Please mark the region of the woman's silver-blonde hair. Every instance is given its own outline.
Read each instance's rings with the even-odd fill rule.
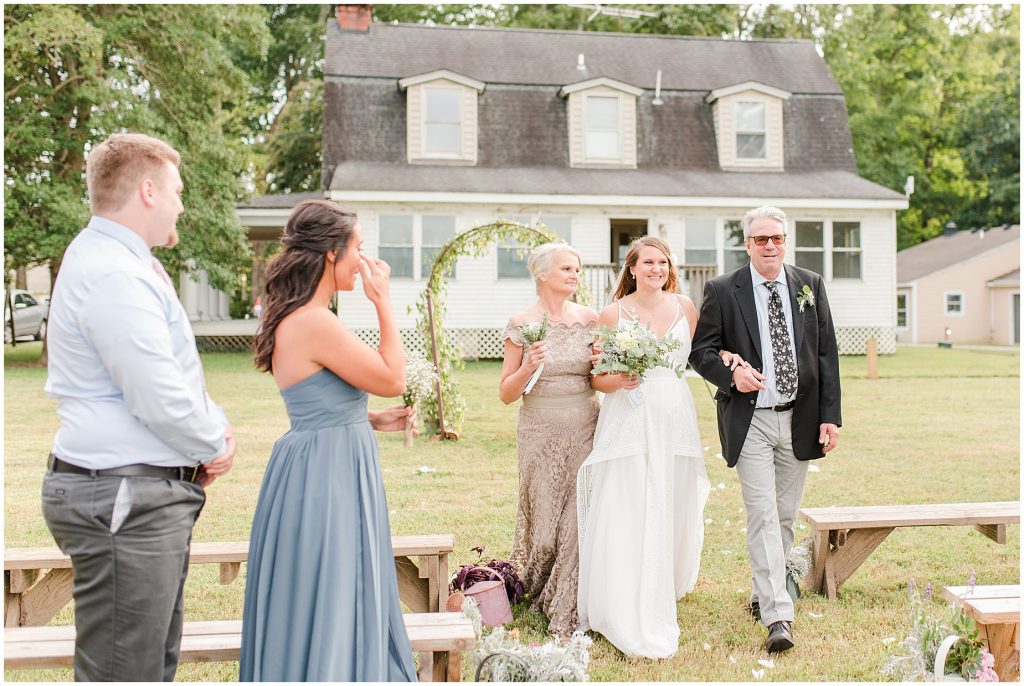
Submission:
[[[540,245],[531,252],[528,261],[528,268],[538,290],[540,286],[540,277],[547,275],[551,268],[554,257],[558,252],[566,251],[572,253],[577,259],[582,267],[582,256],[580,252],[568,243],[560,242],[550,242]]]
[[[772,219],[779,223],[784,233],[787,233],[787,220],[786,215],[781,209],[771,206],[762,206],[757,208],[750,210],[742,217],[741,223],[744,234],[744,238],[749,238],[751,230],[751,225],[755,220],[765,218]]]

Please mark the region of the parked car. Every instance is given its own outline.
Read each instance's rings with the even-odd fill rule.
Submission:
[[[3,291],[4,305],[4,343],[8,344],[12,342],[14,334],[20,339],[31,336],[35,340],[42,340],[46,333],[48,313],[48,299],[41,303],[29,291],[18,289],[11,289],[11,304],[13,308],[14,320],[14,326],[12,332],[11,319],[12,311],[7,308],[7,293]]]

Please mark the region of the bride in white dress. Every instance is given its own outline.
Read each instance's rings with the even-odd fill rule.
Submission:
[[[579,470],[577,491],[580,541],[578,604],[581,629],[599,632],[626,655],[665,659],[677,653],[679,637],[675,602],[693,589],[697,578],[704,535],[703,511],[710,491],[692,396],[687,383],[668,368],[657,367],[647,372],[641,383],[622,374],[596,376],[592,387],[605,392],[591,454]],[[689,298],[676,293],[676,274],[667,242],[650,235],[633,241],[628,250],[613,303],[603,310],[598,321],[603,326],[628,326],[637,320],[658,336],[671,336],[681,343],[670,355],[681,369],[686,365],[698,313]],[[627,398],[628,390],[642,385],[643,401],[635,407]]]

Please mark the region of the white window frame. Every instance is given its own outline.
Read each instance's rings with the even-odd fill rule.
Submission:
[[[790,230],[792,235],[787,237],[786,243],[790,245],[792,254],[793,265],[797,266],[796,260],[798,253],[816,253],[821,254],[822,271],[820,277],[830,280],[830,252],[827,247],[830,242],[831,221],[823,219],[811,219],[799,218],[792,221]],[[822,242],[820,247],[797,247],[797,242],[799,235],[798,223],[817,223],[822,225]]]
[[[457,215],[431,212],[416,215],[418,221],[414,221],[414,227],[418,224],[418,233],[414,228],[414,237],[418,234],[418,244],[415,252],[414,261],[416,272],[418,276],[417,281],[421,280],[425,281],[429,279],[430,271],[424,274],[423,253],[424,248],[443,248],[444,245],[458,234],[458,219]],[[447,217],[451,217],[452,221],[452,236],[443,243],[439,245],[432,244],[428,245],[424,244],[423,229],[423,219],[428,216]],[[450,280],[457,280],[457,263],[453,268],[451,273],[447,278]]]
[[[459,233],[458,215],[432,212],[421,213],[399,212],[381,212],[378,216],[378,258],[380,254],[380,248],[412,248],[412,276],[392,276],[393,280],[405,282],[425,282],[429,277],[429,271],[425,276],[423,273],[423,219],[424,215],[437,216],[451,216],[453,220],[453,237]],[[381,242],[380,219],[384,216],[412,216],[412,241],[411,245],[401,244],[385,244]],[[457,279],[457,265],[448,279],[453,281]],[[444,247],[432,245],[425,247]]]
[[[582,129],[583,142],[583,159],[585,163],[621,164],[625,162],[624,145],[624,130],[622,112],[622,94],[604,93],[583,93]],[[618,153],[617,157],[592,157],[587,154],[587,137],[590,131],[607,133],[613,129],[592,128],[587,125],[587,117],[590,100],[595,98],[615,100],[616,106],[616,119],[617,125],[614,131],[616,136]]]
[[[766,163],[768,159],[768,129],[767,125],[768,115],[768,102],[760,100],[735,100],[733,113],[735,157],[738,162],[761,162]],[[741,105],[760,105],[762,112],[762,129],[741,129],[739,125],[739,110]],[[760,135],[764,141],[763,150],[764,154],[760,157],[740,157],[739,152],[739,135]]]
[[[747,253],[744,239],[738,247],[728,245],[726,242],[728,229],[728,226],[732,221],[741,226],[741,219],[723,218],[721,221],[721,228],[719,232],[722,241],[721,260],[719,267],[720,272],[724,273],[735,268],[730,265],[726,266],[726,255],[730,252],[738,252],[743,254],[741,258],[746,260],[749,265],[749,256]]]
[[[377,255],[381,260],[381,248],[408,249],[412,252],[412,276],[398,275],[391,277],[396,280],[415,280],[417,259],[416,234],[417,215],[405,212],[384,212],[377,215]],[[404,243],[383,243],[382,218],[386,216],[405,217],[411,217],[410,236],[410,241],[408,244]]]
[[[863,247],[863,222],[859,220],[850,220],[840,219],[840,220],[828,220],[829,230],[830,247],[829,264],[830,280],[855,281],[863,281],[864,268]],[[860,276],[835,276],[834,269],[834,259],[835,253],[856,254],[860,256]],[[856,223],[858,226],[858,236],[860,244],[857,248],[841,247],[836,247],[834,242],[835,236],[834,232],[836,223],[840,223],[851,224]]]
[[[524,248],[519,244],[514,245],[507,242],[500,242],[496,245],[495,256],[495,278],[499,281],[520,281],[531,278],[528,271],[525,276],[504,276],[500,274],[500,256],[503,251],[524,250],[522,259],[524,266],[528,258],[529,249]],[[499,216],[496,221],[504,220],[535,227],[536,223],[529,217],[523,215]],[[565,218],[569,220],[568,227],[569,237],[559,236],[571,245],[573,219],[571,215],[553,215],[547,219],[556,218]],[[547,225],[545,218],[541,216],[540,223]]]
[[[718,222],[715,217],[699,216],[687,217],[684,225],[683,256],[682,264],[688,264],[713,265],[718,266],[718,255],[716,235],[718,231]],[[712,228],[712,242],[708,245],[695,245],[691,246],[691,223],[696,221],[711,222]],[[690,250],[706,252],[711,252],[713,256],[713,261],[709,262],[691,262],[688,258],[688,254]]]
[[[966,306],[965,293],[962,291],[943,291],[943,311],[945,316],[960,317],[964,316],[966,311]],[[951,311],[949,308],[949,296],[959,296],[960,311]]]
[[[909,308],[910,296],[910,292],[896,293],[896,304],[895,308],[896,316],[896,328],[900,330],[905,330],[909,329],[909,320],[910,312]],[[904,322],[901,326],[899,322],[899,316],[902,309],[904,316]],[[900,307],[900,299],[903,298],[903,308]]]
[[[459,160],[463,159],[463,137],[465,129],[465,110],[463,100],[464,87],[435,84],[425,84],[422,89],[422,105],[420,115],[421,137],[421,151],[424,159],[444,159]],[[427,150],[428,132],[429,123],[444,124],[457,124],[459,128],[459,143],[457,152],[435,152]],[[430,122],[427,118],[429,97],[431,93],[450,93],[455,95],[459,110],[459,118],[455,121],[440,121]]]

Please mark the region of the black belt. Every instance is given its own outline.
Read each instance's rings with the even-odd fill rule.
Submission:
[[[776,412],[782,412],[787,411],[793,408],[795,404],[795,400],[788,401],[789,402],[772,406],[762,407],[757,407],[756,410],[772,410]]]
[[[189,467],[165,467],[143,464],[136,464],[108,469],[89,469],[74,465],[61,460],[51,453],[49,456],[48,467],[53,473],[71,473],[96,477],[101,476],[138,476],[154,478],[180,480],[190,482],[195,482],[199,474],[201,466]]]

